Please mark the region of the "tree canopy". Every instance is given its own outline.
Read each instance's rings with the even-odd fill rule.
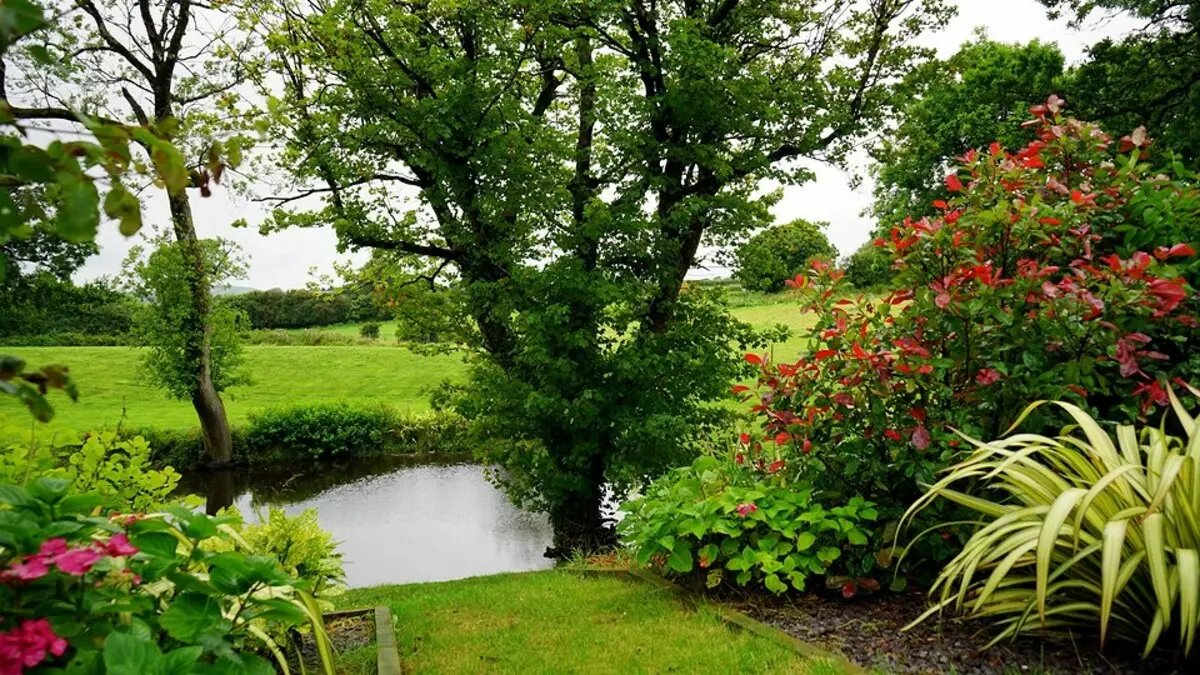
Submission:
[[[507,469],[500,477],[516,497],[549,511],[559,532],[597,533],[604,484],[620,487],[664,470],[715,412],[706,404],[722,395],[740,366],[729,339],[747,335],[700,291],[680,293],[701,244],[730,244],[768,223],[776,194],[758,192],[763,178],[790,185],[813,177],[795,159],[842,160],[865,130],[878,127],[893,113],[895,85],[926,53],[911,40],[950,12],[937,0],[868,0],[833,10],[814,0],[539,2],[394,3],[356,0],[321,3],[313,13],[286,3],[257,17],[268,30],[286,86],[276,118],[288,144],[281,161],[302,185],[294,195],[273,197],[278,208],[264,229],[333,223],[346,248],[373,247],[432,257],[456,268],[485,350],[458,404],[496,444],[495,460]],[[318,210],[294,210],[299,200],[317,194],[324,202]]]
[[[775,292],[783,289],[785,281],[806,270],[811,259],[819,258],[829,262],[837,258],[838,251],[828,240],[823,230],[829,226],[828,222],[813,223],[800,219],[766,229],[752,237],[736,251],[737,268],[734,275],[745,289],[766,292]]]

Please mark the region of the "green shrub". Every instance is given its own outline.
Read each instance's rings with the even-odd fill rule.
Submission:
[[[139,343],[131,333],[117,333],[52,332],[52,333],[31,334],[27,333],[9,335],[0,337],[0,345],[7,346],[38,347],[70,347],[93,346],[135,346]]]
[[[241,465],[268,464],[292,460],[385,454],[470,453],[477,447],[463,418],[452,413],[438,412],[407,414],[383,406],[362,408],[331,404],[272,409],[251,416],[248,424],[233,427],[233,463]],[[124,432],[145,437],[153,451],[155,465],[170,464],[182,470],[203,465],[203,443],[198,429],[172,430],[146,428]]]
[[[829,223],[812,223],[799,219],[789,223],[772,227],[752,237],[736,251],[736,270],[734,275],[745,289],[763,292],[775,292],[783,289],[786,281],[806,269],[809,262],[815,258],[829,261],[837,257],[838,251],[828,240],[823,230]]]
[[[873,505],[857,496],[843,505],[827,508],[812,487],[802,483],[790,483],[774,469],[763,471],[706,455],[688,467],[674,470],[650,485],[644,495],[620,507],[626,514],[618,528],[625,543],[631,547],[642,565],[658,560],[668,574],[704,576],[707,587],[716,587],[730,575],[739,585],[760,584],[777,595],[790,588],[803,591],[812,577],[822,578],[827,586],[840,589],[847,598],[862,589],[877,590],[880,584],[868,575],[874,565],[871,528],[878,515]]]
[[[891,284],[894,274],[892,267],[893,257],[885,250],[869,241],[865,243],[844,261],[844,269],[847,281],[857,289],[862,290],[885,287]]]
[[[298,331],[277,329],[275,330],[254,330],[244,333],[244,343],[251,345],[293,346],[340,346],[370,344],[375,344],[353,336],[331,331],[308,329]]]
[[[270,507],[267,519],[259,515],[259,523],[244,526],[240,533],[254,551],[277,558],[285,572],[294,579],[303,582],[315,597],[324,598],[339,594],[344,590],[345,575],[342,564],[342,555],[337,552],[337,544],[330,533],[320,528],[316,509],[309,508],[294,516],[288,516],[282,508]]]
[[[156,515],[112,514],[101,508],[105,498],[98,494],[72,491],[70,480],[40,477],[26,487],[0,486],[0,579],[0,642],[6,646],[0,662],[6,671],[93,673],[289,673],[288,661],[280,644],[294,628],[306,627],[315,635],[324,673],[332,675],[332,652],[314,599],[271,556],[249,551],[231,527],[232,517],[212,518],[183,506],[169,506]],[[220,552],[209,551],[210,542],[219,542]]]
[[[380,335],[380,324],[375,322],[370,322],[362,325],[360,329],[360,336],[367,339],[374,340],[378,339]]]
[[[999,631],[995,641],[1025,633],[1073,633],[1079,629],[1099,633],[1101,647],[1107,638],[1143,644],[1146,655],[1166,636],[1190,654],[1200,621],[1200,530],[1196,516],[1200,503],[1200,428],[1171,391],[1169,396],[1187,440],[1168,436],[1160,426],[1117,426],[1114,440],[1085,412],[1072,404],[1057,402],[1077,424],[1058,438],[1023,433],[986,444],[971,440],[978,450],[955,467],[909,510],[911,515],[940,497],[979,513],[985,523],[940,574],[930,594],[939,601],[922,619],[947,608],[992,621]],[[975,496],[978,486],[986,489],[985,496]],[[1028,407],[1019,422],[1040,403]]]
[[[88,435],[83,442],[53,446],[35,444],[27,446],[13,445],[0,454],[0,484],[24,485],[38,477],[48,477],[70,481],[77,491],[98,494],[112,507],[135,511],[147,511],[166,503],[181,477],[170,465],[154,470],[150,447],[141,436],[121,439],[113,432]]]

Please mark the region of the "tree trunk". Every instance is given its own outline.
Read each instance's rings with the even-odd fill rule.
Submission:
[[[194,365],[194,381],[192,387],[191,399],[200,423],[208,466],[214,467],[227,466],[232,460],[232,437],[223,403],[212,381],[211,364],[211,293],[202,253],[196,233],[187,191],[181,190],[169,197],[173,229],[182,254],[188,265],[188,282],[192,306],[186,323],[179,329],[189,336],[184,357]]]
[[[615,529],[611,521],[603,516],[605,486],[604,467],[606,462],[603,453],[598,453],[592,460],[586,486],[578,490],[568,492],[565,497],[551,507],[549,515],[554,534],[553,547],[546,551],[546,556],[559,559],[568,557],[579,551],[589,553],[609,549],[616,544]]]

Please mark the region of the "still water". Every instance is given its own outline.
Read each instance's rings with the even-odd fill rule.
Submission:
[[[244,469],[186,476],[180,488],[208,497],[210,510],[234,503],[247,519],[255,519],[255,510],[260,508],[265,518],[267,506],[280,506],[291,515],[315,506],[321,525],[339,541],[349,586],[448,580],[493,573],[546,569],[554,563],[542,555],[552,541],[552,531],[545,516],[525,512],[512,505],[501,491],[486,480],[482,466],[458,458],[418,458],[393,457],[306,466],[302,469]]]

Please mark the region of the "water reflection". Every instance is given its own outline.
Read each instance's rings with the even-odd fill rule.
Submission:
[[[553,539],[546,517],[521,511],[509,503],[503,493],[487,482],[481,466],[459,458],[383,458],[381,459],[309,466],[302,470],[274,469],[246,469],[190,475],[181,487],[207,497],[210,511],[234,503],[251,519],[255,506],[280,505],[290,514],[316,506],[321,524],[341,543],[348,583],[352,586],[446,580],[478,575],[549,568],[553,563],[542,555]]]

